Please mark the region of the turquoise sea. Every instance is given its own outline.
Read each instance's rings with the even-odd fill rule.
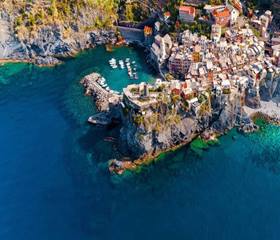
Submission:
[[[86,123],[88,116],[94,113],[95,109],[91,98],[84,96],[79,81],[83,76],[93,71],[97,71],[104,75],[113,89],[119,90],[136,80],[129,80],[124,72],[111,70],[107,63],[111,57],[135,59],[141,69],[139,81],[153,81],[154,76],[144,64],[144,55],[142,50],[130,48],[119,48],[110,54],[101,47],[82,53],[73,59],[69,59],[62,65],[52,68],[41,68],[27,64],[6,64],[0,67],[0,239],[11,240],[62,240],[94,240],[121,239],[125,240],[162,239],[280,239],[280,127],[265,125],[260,132],[248,135],[242,135],[233,130],[228,135],[221,137],[218,145],[210,147],[199,156],[186,147],[166,155],[163,159],[143,168],[141,173],[128,174],[124,177],[111,177],[106,168],[106,161],[117,154],[115,144],[103,141],[105,137],[116,135],[116,130],[94,127]]]

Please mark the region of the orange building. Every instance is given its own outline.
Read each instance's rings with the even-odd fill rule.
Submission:
[[[225,8],[219,9],[215,9],[212,13],[213,17],[215,21],[215,24],[217,24],[223,27],[225,27],[229,25],[231,16],[230,10],[226,7]]]
[[[165,20],[167,20],[171,17],[171,13],[168,11],[166,12],[164,12],[164,16]]]
[[[191,6],[180,6],[179,9],[179,17],[181,21],[185,23],[192,22],[193,22],[196,15],[196,8]]]
[[[145,26],[144,29],[144,35],[147,36],[151,36],[153,32],[152,28],[148,26]]]

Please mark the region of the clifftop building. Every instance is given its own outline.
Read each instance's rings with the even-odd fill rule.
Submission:
[[[212,15],[214,19],[215,24],[217,24],[223,27],[228,26],[229,26],[229,25],[231,18],[231,13],[228,7],[222,7],[224,8],[219,8],[214,10],[212,13]]]

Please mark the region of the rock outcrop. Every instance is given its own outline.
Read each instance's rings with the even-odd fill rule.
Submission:
[[[178,110],[174,122],[167,123],[165,120],[170,117],[173,113],[166,111],[162,111],[163,107],[158,106],[158,110],[153,109],[145,110],[145,118],[141,121],[135,121],[135,116],[133,111],[130,112],[123,116],[123,123],[120,132],[119,144],[121,151],[134,158],[139,158],[145,155],[153,156],[163,151],[165,151],[174,147],[191,142],[195,137],[201,134],[206,130],[210,130],[218,135],[223,134],[234,127],[238,127],[243,132],[247,132],[256,130],[256,126],[243,110],[242,105],[242,96],[237,93],[233,93],[229,94],[223,94],[211,97],[211,110],[202,112],[190,113]],[[163,127],[158,127],[149,121],[147,116],[157,113],[156,121],[163,122]]]
[[[266,79],[265,78],[260,88],[260,95],[262,100],[265,101],[269,101],[274,98],[278,96],[280,96],[280,73],[270,73]]]

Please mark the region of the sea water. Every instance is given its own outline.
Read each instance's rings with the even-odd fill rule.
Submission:
[[[104,141],[105,137],[117,135],[117,130],[87,125],[86,119],[96,111],[91,98],[84,96],[82,86],[78,83],[82,77],[94,71],[101,73],[106,79],[111,88],[119,91],[128,84],[144,81],[153,81],[155,77],[145,64],[143,51],[131,48],[119,48],[110,53],[100,47],[83,53],[59,66],[51,68],[41,68],[28,64],[6,64],[0,68],[0,239],[11,240],[25,239],[30,240],[65,239],[70,240],[127,239],[279,239],[280,229],[280,127],[265,124],[260,132],[243,136],[234,130],[219,139],[219,144],[208,148],[198,155],[188,147],[184,147],[177,151],[167,154],[157,162],[145,167],[138,173],[130,173],[123,177],[110,176],[106,162],[118,153],[114,143]],[[112,70],[107,63],[112,57],[122,59],[129,57],[137,61],[139,80],[130,80],[124,70]]]

